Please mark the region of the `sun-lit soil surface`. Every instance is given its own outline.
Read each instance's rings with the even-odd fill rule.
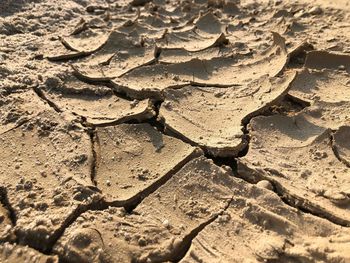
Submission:
[[[350,1],[342,0],[293,1],[213,0],[1,0],[0,9],[0,262],[66,263],[85,262],[199,262],[350,262]]]

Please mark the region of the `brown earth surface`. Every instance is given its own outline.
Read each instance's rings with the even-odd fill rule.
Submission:
[[[66,263],[159,262],[350,262],[350,0],[287,1],[265,0],[1,0],[0,8],[0,262]]]

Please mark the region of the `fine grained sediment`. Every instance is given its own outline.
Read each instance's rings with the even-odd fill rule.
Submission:
[[[50,248],[50,244],[56,237],[56,233],[60,231],[67,220],[78,211],[98,198],[98,193],[89,186],[93,186],[89,176],[92,159],[92,151],[89,136],[79,125],[65,121],[56,113],[52,111],[45,111],[24,124],[1,135],[0,142],[2,150],[0,154],[1,158],[0,169],[3,179],[0,186],[5,188],[7,193],[7,202],[11,206],[14,218],[16,218],[15,225],[13,230],[20,243],[28,244],[43,251]]]
[[[350,61],[350,10],[348,0],[276,1],[186,0],[182,1],[142,0],[109,1],[95,0],[37,1],[3,0],[0,7],[0,262],[23,262],[173,262],[349,262],[349,193]]]

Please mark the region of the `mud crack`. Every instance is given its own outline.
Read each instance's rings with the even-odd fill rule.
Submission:
[[[58,113],[61,113],[62,111],[55,103],[48,99],[39,87],[33,87],[33,91],[34,91],[36,95],[37,94],[40,99],[49,105],[52,109]]]
[[[8,199],[8,196],[6,188],[2,187],[0,187],[0,203],[7,209],[9,216],[10,219],[13,226],[15,226],[17,221],[16,215],[14,210]]]
[[[316,203],[304,198],[299,195],[293,193],[285,187],[282,183],[270,176],[267,176],[266,171],[278,177],[287,178],[284,174],[274,169],[267,168],[263,169],[258,169],[254,170],[238,160],[239,164],[238,163],[239,168],[236,176],[250,183],[255,184],[262,180],[266,180],[270,182],[273,187],[273,191],[279,196],[284,203],[301,211],[308,213],[317,217],[325,219],[335,224],[346,227],[349,227],[349,221],[342,217],[338,215],[334,214],[326,208],[322,207]],[[334,151],[334,147],[332,145],[333,141],[333,137],[331,133],[326,137],[327,147],[330,147],[332,152]],[[344,163],[340,158],[336,158],[342,163]],[[322,192],[318,195],[323,196],[324,192]]]
[[[47,249],[44,250],[38,249],[37,250],[43,253],[48,255],[52,255],[52,250],[55,245],[64,233],[66,229],[70,227],[76,220],[79,216],[80,216],[85,212],[92,210],[90,211],[97,211],[95,210],[101,211],[106,209],[109,207],[101,200],[99,200],[87,206],[81,206],[76,209],[70,216],[66,218],[61,227],[55,231],[51,238],[48,242]],[[30,247],[30,244],[26,244],[29,245]]]
[[[91,181],[96,187],[97,184],[95,179],[96,177],[96,172],[98,155],[96,151],[96,144],[99,144],[98,139],[98,137],[96,137],[95,130],[93,129],[89,129],[88,132],[90,137],[91,147],[92,154],[91,171],[90,175]]]
[[[337,146],[336,147],[335,138],[335,133],[337,132],[333,132],[330,137],[331,143],[331,147],[335,157],[343,164],[347,167],[350,168],[350,163],[346,160],[343,158],[342,158]]]

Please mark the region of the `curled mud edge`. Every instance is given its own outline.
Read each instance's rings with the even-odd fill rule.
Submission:
[[[77,1],[6,1],[0,8],[0,78],[0,160],[0,262],[78,262],[232,262],[236,261],[349,262],[350,184],[348,177],[350,166],[349,123],[350,101],[349,10],[346,5],[319,0],[314,3],[282,1],[254,4],[244,1],[146,1],[140,0],[105,3]]]
[[[305,199],[303,199],[296,195],[290,194],[287,189],[282,186],[279,182],[272,179],[268,177],[264,177],[262,174],[250,169],[243,164],[239,163],[238,159],[238,165],[237,176],[250,183],[255,184],[262,180],[266,180],[270,182],[273,186],[273,190],[277,193],[286,204],[299,209],[304,212],[309,213],[315,216],[326,219],[335,224],[340,225],[346,227],[350,227],[350,222],[334,215],[314,204]]]

